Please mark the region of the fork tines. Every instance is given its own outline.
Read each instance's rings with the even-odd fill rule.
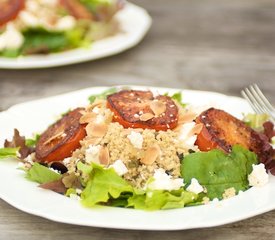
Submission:
[[[274,120],[275,118],[275,110],[274,108],[257,85],[255,84],[253,84],[241,91],[242,96],[248,101],[250,105],[256,113],[263,114],[269,114],[272,119]]]

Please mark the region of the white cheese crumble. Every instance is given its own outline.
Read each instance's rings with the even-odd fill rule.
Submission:
[[[194,192],[192,193],[198,194],[204,191],[203,187],[201,186],[196,178],[192,178],[191,180],[191,184],[188,186],[186,190],[190,192]]]
[[[92,163],[92,162],[100,164],[99,159],[99,153],[101,146],[99,145],[89,145],[89,148],[86,150],[85,154],[86,158],[86,162],[88,163]]]
[[[65,166],[69,165],[71,161],[71,157],[68,157],[64,159],[63,162]]]
[[[9,49],[15,49],[20,48],[24,41],[24,38],[22,34],[16,29],[13,23],[8,23],[6,29],[0,36],[0,50]]]
[[[121,176],[127,173],[128,171],[127,167],[125,165],[122,160],[119,159],[117,160],[111,165],[109,166],[113,168],[114,168],[114,169],[119,176]]]
[[[94,113],[99,114],[100,110],[99,107],[94,107],[92,111]]]
[[[60,174],[60,171],[59,171],[55,169],[50,167],[49,169],[54,172]]]
[[[259,187],[263,186],[268,183],[269,176],[268,175],[266,171],[265,166],[265,165],[261,163],[257,165],[254,164],[252,165],[253,169],[251,173],[248,176],[249,185],[255,187]]]
[[[81,200],[80,196],[76,195],[78,194],[73,194],[73,193],[69,195],[70,198],[74,200],[79,201]]]
[[[100,124],[104,122],[105,122],[105,117],[104,116],[99,114],[99,115],[96,116],[95,122],[96,124]]]
[[[64,31],[69,30],[75,27],[76,23],[76,21],[74,17],[70,16],[65,16],[63,17],[56,23],[55,28],[57,30]]]
[[[180,130],[179,137],[180,140],[184,141],[187,147],[192,148],[194,147],[195,142],[197,138],[197,135],[190,135],[190,133],[195,126],[197,124],[194,122],[189,122],[191,123],[186,123],[182,125]]]
[[[32,27],[36,27],[40,25],[40,20],[33,14],[27,11],[21,11],[18,17],[19,17],[19,18],[22,22],[24,24],[27,26]]]
[[[131,131],[131,132],[127,137],[130,141],[133,146],[138,149],[142,149],[143,139],[142,135],[140,133],[133,131]]]
[[[170,175],[166,174],[164,169],[160,168],[161,169],[156,169],[154,174],[153,177],[154,180],[153,181],[148,183],[146,187],[152,190],[167,190],[171,191],[172,190],[176,190],[183,186],[184,186],[184,180],[181,178],[172,179]]]

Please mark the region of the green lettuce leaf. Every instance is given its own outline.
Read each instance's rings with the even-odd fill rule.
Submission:
[[[38,163],[34,163],[34,165],[27,171],[26,178],[32,181],[33,181],[37,182],[41,184],[56,181],[60,179],[61,179],[62,175],[57,173],[42,165]]]
[[[183,103],[183,96],[182,92],[178,91],[180,92],[173,93],[175,94],[170,95],[167,93],[166,93],[163,95],[169,96],[184,108],[185,108],[187,104],[185,103]]]
[[[2,159],[12,157],[16,158],[17,157],[17,153],[19,149],[20,148],[0,148],[0,159]]]
[[[88,181],[86,186],[81,195],[82,202],[84,206],[91,207],[95,205],[104,203],[110,206],[123,207],[127,207],[146,210],[153,210],[177,208],[183,207],[187,204],[195,202],[197,195],[186,191],[183,188],[175,191],[155,190],[146,189],[148,190],[135,189],[126,181],[115,172],[113,168],[105,169],[101,166],[96,164],[92,164],[93,169],[90,173],[90,178]],[[86,173],[87,168],[80,165]]]
[[[99,203],[106,203],[111,198],[119,198],[120,195],[125,192],[133,192],[132,186],[116,173],[113,168],[105,169],[101,166],[96,164],[92,164],[93,170],[91,174],[90,173],[90,178],[86,186],[81,195],[83,205],[89,207],[93,206]]]
[[[97,94],[89,96],[89,98],[88,98],[90,102],[91,103],[92,103],[97,99],[106,99],[107,96],[116,92],[117,92],[117,89],[115,88],[110,88],[106,90],[99,94]]]
[[[134,195],[128,199],[128,207],[134,207],[135,209],[148,210],[172,209],[177,208],[181,208],[188,204],[193,202],[197,199],[197,195],[193,193],[185,191],[185,190],[181,188],[181,189],[173,191],[159,190],[148,190],[143,192],[141,191],[137,192],[135,191]]]
[[[270,119],[270,116],[267,114],[254,114],[250,113],[245,115],[243,121],[249,126],[254,129],[259,131],[263,130],[263,123],[264,123]]]
[[[30,139],[32,138],[28,139],[26,139],[25,142],[26,146],[29,147],[34,147],[39,139],[40,137],[40,135],[39,134],[35,134],[34,138]]]
[[[247,177],[251,173],[252,169],[252,164],[257,164],[258,162],[256,154],[247,150],[240,146],[237,145],[233,147],[231,154],[227,154],[220,150],[215,149],[208,152],[199,152],[190,154],[185,157],[182,162],[181,168],[181,172],[182,176],[187,184],[190,184],[192,178],[196,178],[202,186],[206,187],[207,191],[207,195],[210,199],[217,198],[222,199],[222,195],[226,189],[234,187],[237,192],[241,190],[245,190],[249,187]]]

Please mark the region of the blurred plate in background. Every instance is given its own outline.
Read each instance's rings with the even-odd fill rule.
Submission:
[[[143,38],[149,29],[152,21],[146,10],[131,3],[126,3],[125,7],[115,16],[119,21],[121,30],[116,35],[94,42],[91,47],[87,49],[81,48],[60,53],[45,55],[36,55],[16,58],[12,59],[8,58],[0,58],[0,68],[7,69],[20,69],[43,68],[66,65],[88,61],[97,59],[117,54],[126,50],[138,44]]]

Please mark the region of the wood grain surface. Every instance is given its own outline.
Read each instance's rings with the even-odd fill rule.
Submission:
[[[5,110],[14,104],[92,86],[126,84],[147,85],[216,91],[231,95],[240,96],[240,89],[252,83],[258,83],[271,101],[275,104],[275,0],[202,0],[135,0],[133,2],[147,9],[153,18],[152,28],[143,41],[136,47],[119,55],[91,62],[56,68],[35,70],[0,70],[0,110]],[[74,239],[168,239],[233,239],[237,240],[250,239],[275,239],[275,210],[243,221],[214,228],[182,231],[161,232],[155,231],[132,231],[83,227],[57,223],[19,211],[0,199],[0,239],[28,240],[41,239],[67,240]]]

